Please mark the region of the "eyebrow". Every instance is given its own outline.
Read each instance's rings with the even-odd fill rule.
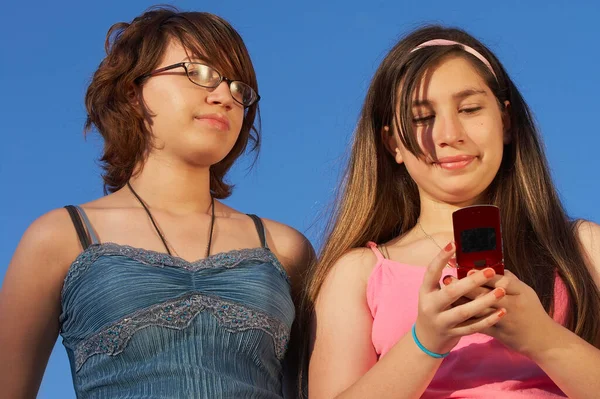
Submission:
[[[208,62],[206,59],[197,57],[185,57],[179,62],[197,62],[204,63]]]
[[[475,95],[487,95],[487,92],[483,90],[473,89],[465,89],[452,95],[452,98],[456,100],[462,100],[468,97]],[[412,106],[414,107],[431,105],[432,101],[425,99],[414,99]]]

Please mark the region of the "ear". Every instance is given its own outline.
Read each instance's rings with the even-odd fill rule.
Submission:
[[[504,102],[504,109],[502,113],[503,131],[503,140],[504,146],[508,144],[512,141],[511,124],[510,103],[508,100]]]
[[[132,105],[138,106],[140,102],[139,99],[141,94],[140,92],[141,90],[135,84],[131,84],[128,89],[127,92],[127,96]]]
[[[382,141],[386,149],[395,159],[396,163],[401,164],[403,163],[403,158],[399,148],[399,138],[388,126],[384,126],[381,133],[382,137]]]

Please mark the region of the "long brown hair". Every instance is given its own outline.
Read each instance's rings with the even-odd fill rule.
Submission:
[[[241,37],[228,22],[213,14],[202,12],[180,12],[174,7],[152,7],[129,23],[122,22],[113,25],[107,33],[105,45],[106,56],[95,73],[85,96],[87,115],[84,129],[87,134],[94,126],[104,139],[104,147],[101,159],[105,192],[113,192],[123,187],[133,174],[135,167],[145,160],[152,146],[152,136],[146,126],[149,114],[142,101],[132,101],[132,92],[136,93],[140,83],[138,78],[156,68],[170,40],[178,40],[192,55],[205,60],[230,79],[240,80],[249,85],[258,93],[256,75],[248,52]],[[251,150],[258,150],[260,142],[260,117],[257,102],[246,109],[241,131],[235,145],[225,158],[210,168],[210,188],[214,197],[222,199],[231,195],[232,187],[224,181],[225,175],[238,157],[246,150],[248,141],[252,142]]]
[[[499,103],[510,102],[510,124],[512,141],[506,145],[500,169],[488,190],[488,203],[500,206],[506,267],[536,291],[545,309],[552,315],[555,271],[567,285],[570,300],[567,327],[585,340],[596,345],[600,328],[600,295],[587,266],[589,261],[583,253],[577,235],[578,223],[568,218],[553,185],[539,135],[528,106],[501,64],[491,51],[470,35],[459,29],[431,26],[415,30],[394,46],[378,68],[368,90],[354,137],[349,162],[327,230],[320,256],[311,269],[303,301],[303,320],[311,320],[314,304],[324,280],[336,261],[350,249],[365,246],[368,241],[385,242],[403,234],[415,226],[420,213],[420,201],[417,187],[404,166],[396,163],[385,147],[381,134],[383,128],[394,123],[405,146],[417,156],[421,151],[412,132],[412,93],[429,67],[451,55],[460,56],[470,61],[486,81]],[[494,74],[479,60],[458,46],[434,46],[410,53],[415,46],[433,39],[453,40],[473,48],[484,56],[491,64]]]

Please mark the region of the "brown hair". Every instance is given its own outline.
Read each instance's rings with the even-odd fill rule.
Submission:
[[[244,81],[258,93],[258,87],[255,72],[248,52],[241,37],[228,22],[213,14],[201,12],[179,12],[175,7],[159,7],[150,9],[129,23],[122,22],[113,25],[108,31],[105,44],[106,56],[93,76],[85,97],[87,116],[84,129],[87,134],[94,126],[104,139],[104,148],[101,160],[105,192],[113,192],[123,187],[133,174],[135,167],[144,162],[152,146],[152,136],[146,126],[149,116],[141,100],[138,105],[132,101],[132,89],[137,91],[139,77],[156,69],[170,40],[176,39],[195,56],[203,59],[229,78]],[[210,188],[213,196],[220,199],[228,197],[233,187],[224,181],[225,175],[238,157],[245,151],[249,140],[253,143],[251,150],[258,150],[260,142],[259,127],[255,127],[255,117],[260,125],[258,102],[246,109],[240,134],[233,148],[225,158],[210,168]]]
[[[415,226],[420,213],[420,200],[417,187],[404,166],[396,163],[385,147],[381,133],[384,126],[394,124],[405,146],[415,155],[422,153],[411,130],[412,93],[428,69],[450,55],[460,56],[469,60],[484,78],[500,104],[510,101],[511,142],[505,146],[503,160],[495,178],[487,191],[488,203],[500,206],[506,267],[535,290],[546,310],[551,314],[554,294],[554,277],[556,271],[566,284],[570,299],[567,327],[588,342],[598,345],[600,295],[587,266],[588,260],[582,251],[577,232],[578,222],[569,220],[553,185],[539,135],[530,111],[518,90],[497,58],[480,42],[462,30],[437,26],[430,26],[414,31],[394,46],[378,68],[369,87],[355,134],[348,166],[338,196],[319,258],[312,267],[303,302],[303,320],[311,320],[314,304],[324,280],[336,261],[349,249],[365,246],[368,241],[385,242],[402,235]],[[482,62],[458,46],[434,46],[411,52],[417,45],[433,39],[453,40],[474,48],[490,62],[497,79]]]

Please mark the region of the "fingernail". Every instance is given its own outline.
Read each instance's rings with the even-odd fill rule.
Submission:
[[[495,297],[498,299],[499,299],[505,296],[506,293],[504,289],[502,288],[496,288],[493,292]]]
[[[497,312],[498,317],[501,318],[506,315],[506,310],[504,309],[502,309]]]
[[[467,276],[469,276],[475,273],[476,271],[472,269],[467,272]]]
[[[494,270],[490,268],[487,268],[483,270],[483,273],[486,278],[490,278],[494,277],[495,273],[495,271]]]
[[[448,243],[444,248],[444,249],[446,252],[450,252],[452,250],[453,244],[452,242]]]
[[[444,285],[448,285],[452,282],[452,278],[451,276],[448,276],[444,277],[442,281]]]

